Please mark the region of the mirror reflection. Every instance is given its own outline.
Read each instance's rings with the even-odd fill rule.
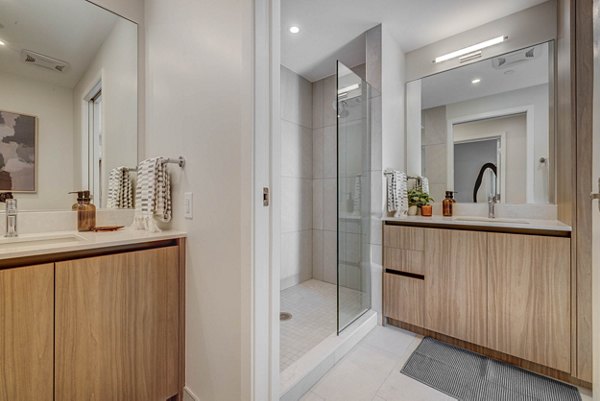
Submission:
[[[431,196],[438,201],[442,200],[446,191],[455,191],[456,202],[471,203],[487,202],[490,197],[495,197],[498,202],[513,204],[530,203],[552,203],[554,187],[553,156],[554,147],[553,98],[553,42],[548,42],[437,74],[407,84],[407,157],[409,174],[428,177]]]
[[[21,210],[70,209],[76,198],[67,192],[89,188],[97,207],[107,207],[110,171],[120,167],[135,168],[137,163],[137,25],[86,1],[78,0],[20,0],[0,2],[0,127],[0,192],[13,192]]]

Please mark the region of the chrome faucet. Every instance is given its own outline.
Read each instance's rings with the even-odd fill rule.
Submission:
[[[493,195],[495,196],[489,195],[488,198],[488,218],[492,219],[496,217],[495,212],[495,205],[499,202],[501,198],[500,194]]]
[[[12,193],[8,192],[9,193],[0,193],[0,202],[6,203],[6,208],[5,212],[6,218],[6,226],[5,237],[18,237],[17,224],[17,201],[13,197]]]

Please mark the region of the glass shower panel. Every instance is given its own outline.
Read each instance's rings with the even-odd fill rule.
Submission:
[[[337,290],[338,302],[338,334],[371,308],[370,251],[370,215],[371,185],[370,181],[371,161],[371,136],[370,132],[371,118],[371,101],[374,90],[348,67],[338,62],[337,67],[337,144],[338,172],[337,176],[338,224]]]

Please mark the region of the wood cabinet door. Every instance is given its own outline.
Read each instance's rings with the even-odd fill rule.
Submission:
[[[95,400],[100,401],[164,401],[178,393],[178,274],[179,264],[177,247],[163,248],[67,261],[56,264],[56,314],[55,401]]]
[[[440,229],[425,229],[425,235],[425,310],[425,328],[452,337],[479,345],[486,346],[486,339],[487,239],[487,234],[480,232]]]
[[[0,401],[53,401],[54,318],[54,263],[35,266],[0,270]]]
[[[570,371],[570,247],[570,240],[566,238],[494,233],[489,235],[488,243],[489,255],[488,290],[488,335],[489,347],[499,351],[565,372]]]
[[[384,316],[402,322],[414,325],[420,327],[424,327],[424,303],[425,299],[423,289],[425,284],[423,279],[398,275],[396,274],[384,273],[383,286],[383,306]]]

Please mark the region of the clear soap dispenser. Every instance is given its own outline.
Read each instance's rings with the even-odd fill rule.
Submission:
[[[18,237],[17,222],[17,212],[18,214],[17,205],[17,200],[13,198],[9,198],[11,199],[6,199],[6,232],[5,237]]]
[[[73,209],[77,211],[78,227],[78,231],[82,232],[89,231],[93,231],[96,226],[96,207],[91,202],[91,195],[89,190],[85,190],[81,191],[69,192],[72,193],[77,193],[78,196],[77,201],[77,207],[74,205]]]

